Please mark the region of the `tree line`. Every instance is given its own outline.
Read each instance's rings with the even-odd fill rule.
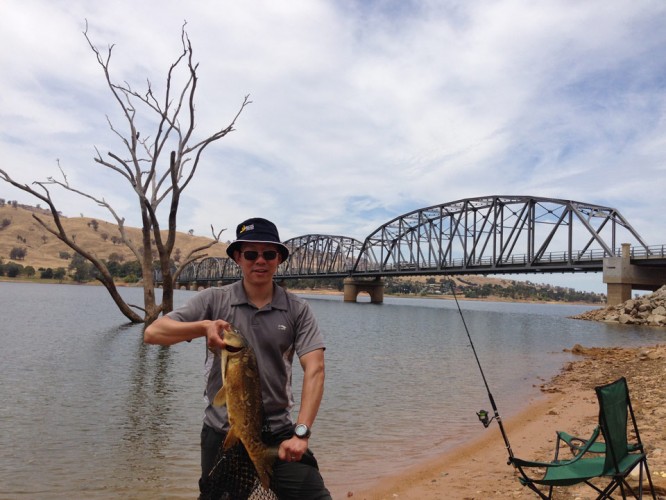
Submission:
[[[75,253],[67,267],[46,268],[42,267],[35,269],[32,265],[25,266],[15,262],[4,263],[0,258],[0,276],[15,278],[23,277],[27,278],[52,279],[61,281],[67,279],[82,283],[99,280],[97,269],[81,255]],[[104,261],[113,279],[126,283],[135,283],[141,281],[143,277],[142,264],[137,261],[120,262],[117,258]]]
[[[466,298],[479,299],[494,297],[514,300],[601,303],[606,301],[605,294],[577,290],[569,288],[544,284],[537,284],[527,281],[511,281],[503,283],[493,283],[479,284],[467,281],[463,278],[459,278],[455,289],[456,293]],[[414,295],[418,296],[451,295],[451,281],[447,278],[441,278],[429,277],[424,281],[390,278],[384,278],[384,293],[388,295]],[[289,283],[290,288],[301,289],[325,289],[342,291],[344,287],[343,279],[316,279],[299,279]]]
[[[505,298],[513,300],[528,300],[570,302],[603,303],[606,301],[606,295],[592,292],[580,291],[570,288],[546,285],[537,285],[526,282],[513,281],[510,285],[505,286],[496,284],[485,284],[473,287],[467,287],[462,290],[464,297],[469,298],[479,298],[496,297]]]

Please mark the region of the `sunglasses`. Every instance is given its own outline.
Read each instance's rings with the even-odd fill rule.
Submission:
[[[247,250],[242,252],[243,257],[247,260],[252,261],[257,260],[261,252],[251,250]],[[266,261],[270,261],[276,259],[278,252],[274,250],[262,251],[261,255]]]

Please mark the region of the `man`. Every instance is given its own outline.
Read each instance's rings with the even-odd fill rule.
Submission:
[[[205,393],[208,405],[205,410],[201,442],[202,476],[199,483],[202,493],[209,473],[215,464],[215,457],[229,427],[225,407],[213,407],[212,400],[221,386],[219,352],[226,347],[221,333],[231,323],[242,332],[255,352],[261,380],[264,412],[264,440],[272,444],[279,442],[278,457],[273,470],[275,484],[280,498],[307,499],[331,499],[319,473],[316,460],[308,448],[308,440],[321,403],[324,385],[324,342],[316,321],[307,302],[272,282],[278,266],[289,257],[289,250],[280,240],[277,228],[272,222],[262,218],[252,218],[238,225],[235,240],[227,249],[227,254],[241,267],[243,280],[220,288],[210,288],[197,294],[182,307],[157,320],[145,330],[144,341],[150,344],[169,345],[205,336],[208,349],[206,356],[207,385]],[[294,354],[296,354],[304,371],[301,401],[296,425],[292,422],[291,411],[293,404],[291,373]]]

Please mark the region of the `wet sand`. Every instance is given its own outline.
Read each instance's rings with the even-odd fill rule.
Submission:
[[[518,415],[503,422],[514,455],[523,459],[552,460],[557,430],[564,430],[580,436],[589,436],[597,422],[597,404],[594,387],[610,382],[622,376],[626,377],[642,440],[648,453],[648,462],[659,497],[666,498],[666,344],[647,348],[584,348],[577,346],[572,349],[581,358],[566,366],[558,376],[541,387],[543,397],[536,400]],[[493,421],[479,438],[426,463],[387,478],[367,489],[347,492],[347,498],[370,500],[389,499],[411,499],[428,500],[441,499],[536,498],[535,494],[520,484],[512,467],[507,464],[508,453],[497,424]],[[594,491],[586,485],[557,489],[554,499],[595,498]]]

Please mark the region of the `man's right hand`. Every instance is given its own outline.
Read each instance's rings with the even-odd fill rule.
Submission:
[[[210,321],[206,328],[206,333],[207,345],[210,350],[215,351],[226,348],[226,344],[223,337],[223,331],[231,327],[230,323],[223,320]]]

